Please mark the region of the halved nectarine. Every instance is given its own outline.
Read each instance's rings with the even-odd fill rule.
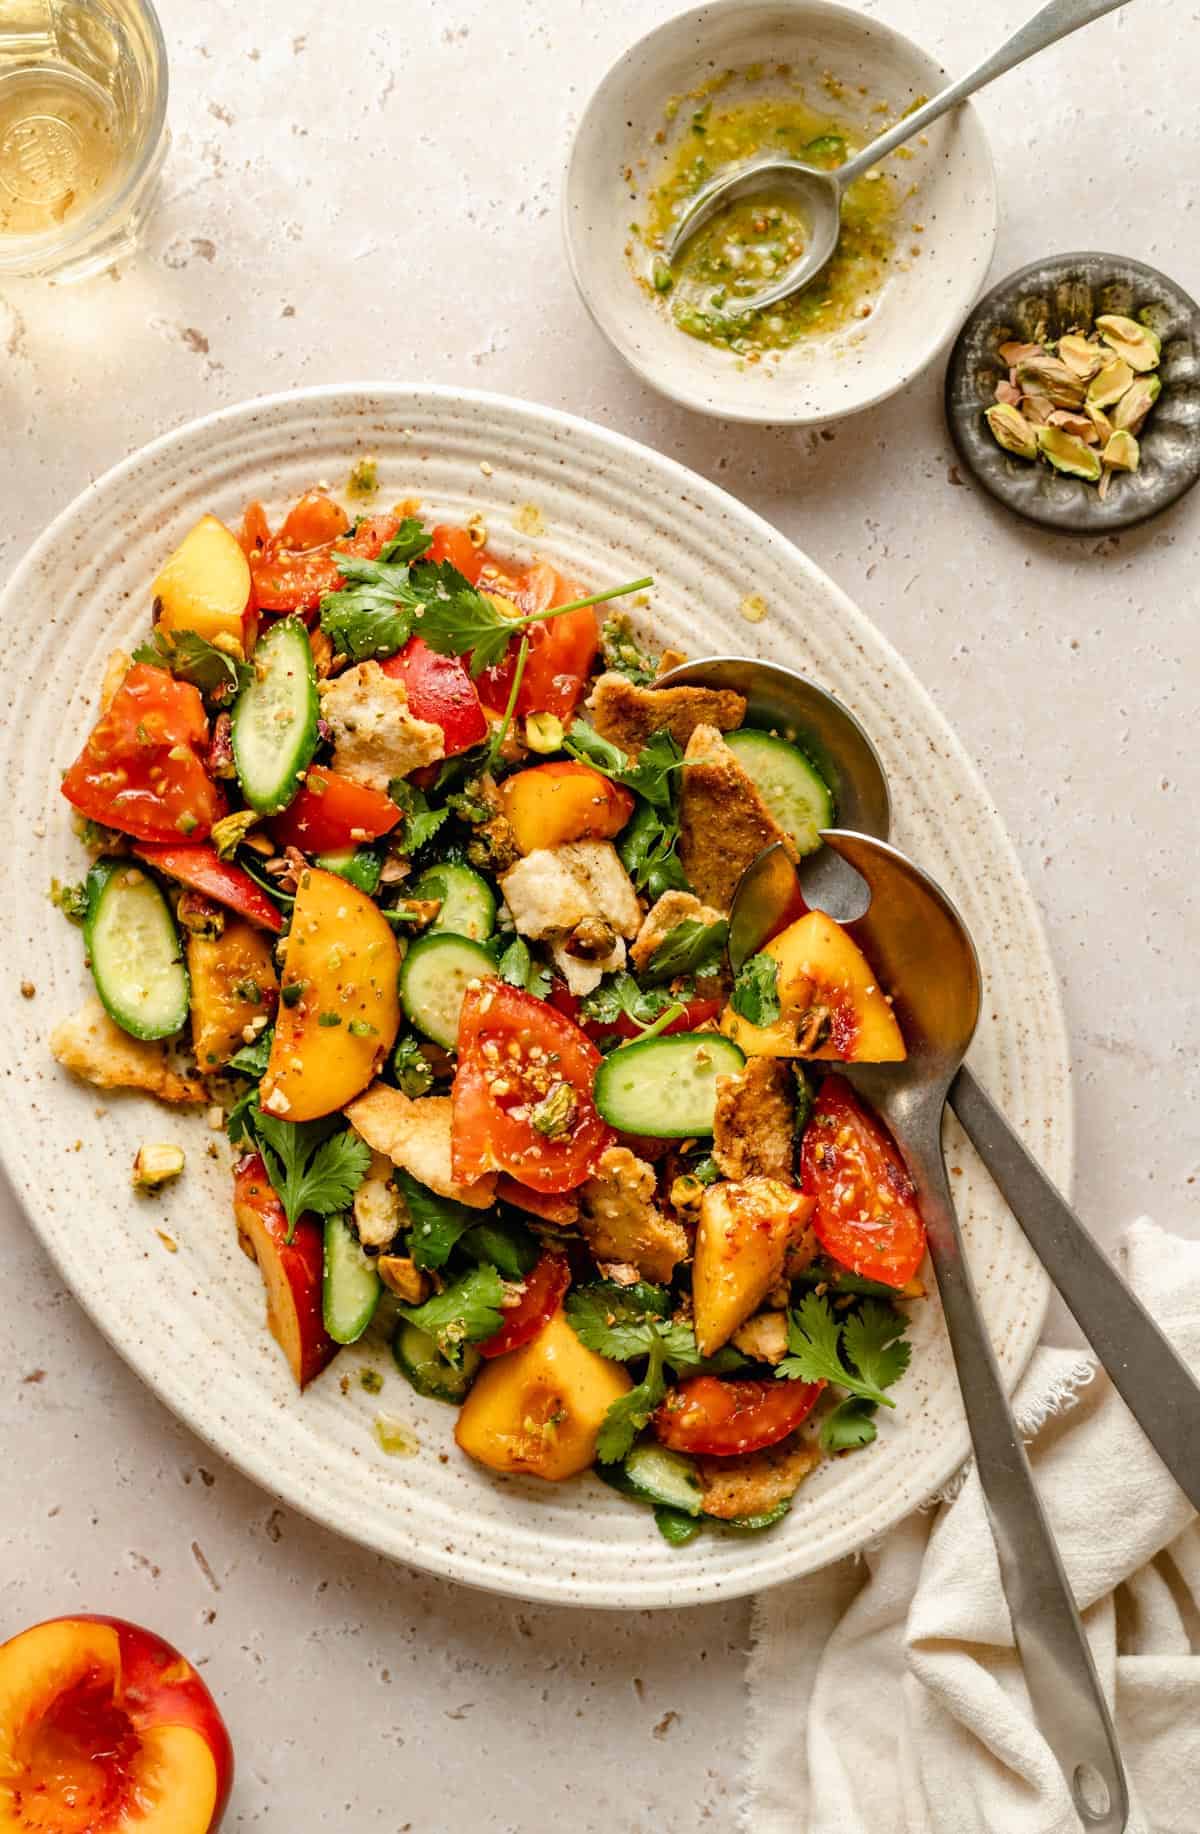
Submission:
[[[152,586],[157,624],[164,630],[190,630],[212,643],[218,639],[233,640],[247,656],[251,650],[257,619],[248,560],[234,534],[213,515],[204,515],[162,567]]]
[[[586,1347],[559,1308],[531,1341],[485,1364],[461,1408],[455,1430],[456,1442],[466,1454],[495,1470],[561,1480],[587,1469],[594,1463],[598,1434],[609,1406],[630,1390],[631,1382],[624,1369]]]
[[[234,1177],[234,1209],[240,1243],[261,1270],[266,1290],[268,1327],[285,1353],[297,1385],[302,1388],[321,1372],[337,1353],[338,1347],[325,1330],[322,1305],[324,1248],[323,1228],[314,1216],[301,1216],[289,1243],[285,1212],[269,1181],[263,1161],[257,1153],[242,1162]]]
[[[501,807],[512,829],[517,846],[523,854],[555,847],[575,840],[612,838],[630,820],[635,802],[630,792],[584,763],[573,760],[558,760],[519,771],[506,778],[499,788]]]
[[[761,952],[778,962],[777,989],[781,1007],[780,1018],[769,1026],[757,1027],[727,1006],[720,1026],[747,1054],[853,1062],[902,1061],[908,1053],[890,1004],[865,956],[845,929],[822,911],[810,911],[771,940]]]
[[[23,1834],[212,1834],[221,1823],[232,1783],[233,1755],[228,1733],[211,1694],[189,1662],[159,1636],[118,1619],[82,1616],[45,1622],[0,1645],[0,1830]]]

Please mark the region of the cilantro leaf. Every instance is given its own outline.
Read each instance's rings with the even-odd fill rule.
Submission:
[[[288,1242],[292,1240],[299,1217],[307,1211],[326,1216],[346,1210],[368,1170],[371,1154],[368,1145],[348,1127],[332,1134],[326,1122],[292,1124],[264,1113],[260,1107],[248,1113],[249,1126],[258,1143],[270,1181],[283,1206],[289,1226]]]
[[[406,1169],[398,1168],[395,1176],[412,1221],[408,1251],[416,1266],[424,1268],[443,1268],[459,1239],[479,1221],[479,1212],[457,1201],[440,1196],[418,1181]]]
[[[882,1391],[899,1379],[908,1363],[910,1350],[903,1338],[906,1322],[893,1310],[872,1299],[864,1302],[861,1308],[845,1317],[835,1314],[826,1299],[810,1292],[789,1315],[788,1338],[790,1355],[776,1366],[776,1375],[785,1379],[831,1382],[847,1390],[850,1395],[894,1408],[895,1403]],[[856,1368],[847,1363],[846,1356],[852,1357]]]
[[[226,1132],[231,1145],[243,1144],[247,1150],[253,1150],[257,1143],[252,1128],[252,1112],[256,1109],[259,1093],[257,1084],[253,1083],[237,1100],[226,1117]]]
[[[402,519],[395,535],[381,549],[379,559],[386,563],[410,563],[428,550],[432,540],[432,534],[423,524],[419,517],[410,516]]]
[[[676,1001],[666,989],[654,988],[643,991],[631,974],[621,971],[609,978],[581,1000],[581,1011],[586,1018],[602,1025],[615,1025],[624,1015],[640,1028],[647,1028]]]
[[[650,685],[656,679],[657,671],[654,663],[633,637],[630,619],[624,614],[618,614],[603,623],[601,635],[602,656],[606,669],[622,674],[635,685]]]
[[[207,699],[228,703],[252,678],[252,670],[245,662],[216,647],[197,633],[186,629],[168,631],[156,625],[149,641],[139,646],[133,653],[133,661],[165,669],[175,677],[196,687]]]
[[[683,1511],[664,1505],[654,1507],[655,1524],[663,1538],[672,1546],[686,1545],[701,1532],[703,1525],[702,1517],[688,1515]]]
[[[514,1280],[522,1279],[530,1272],[540,1257],[541,1250],[536,1237],[516,1215],[492,1215],[485,1221],[479,1222],[460,1239],[460,1248],[476,1262],[492,1264],[504,1277]]]
[[[673,812],[677,791],[676,779],[684,761],[682,751],[670,733],[664,730],[653,733],[633,761],[620,747],[602,737],[587,721],[576,718],[567,733],[563,744],[570,755],[586,763],[641,797],[654,809]]]
[[[273,1028],[267,1027],[251,1044],[243,1045],[228,1061],[227,1068],[241,1075],[260,1080],[266,1071],[273,1039]]]
[[[843,1346],[863,1382],[877,1390],[888,1388],[898,1381],[907,1369],[911,1355],[911,1347],[905,1338],[906,1320],[890,1306],[870,1298],[847,1315],[843,1329]]]
[[[447,808],[431,809],[425,794],[401,777],[390,781],[388,788],[389,799],[404,811],[405,820],[401,825],[399,847],[404,854],[411,855],[433,837],[447,820],[451,811]]]
[[[500,978],[510,985],[517,987],[541,999],[548,997],[551,983],[551,974],[541,964],[535,961],[525,940],[517,936],[508,946],[499,958],[498,971]]]
[[[628,1362],[650,1355],[656,1345],[661,1350],[662,1360],[678,1374],[705,1372],[720,1373],[743,1366],[745,1360],[736,1350],[726,1349],[707,1359],[700,1354],[691,1325],[665,1318],[671,1298],[665,1288],[641,1281],[626,1287],[610,1281],[600,1281],[570,1290],[563,1306],[568,1319],[583,1345],[613,1361]]]
[[[673,926],[660,942],[643,970],[643,979],[652,984],[683,974],[701,974],[711,971],[719,965],[728,935],[728,922],[723,919],[707,924],[690,917]]]
[[[339,567],[347,586],[321,599],[320,627],[330,638],[336,651],[350,655],[355,660],[392,655],[406,644],[412,632],[413,608],[418,601],[408,582],[408,565],[346,554],[339,556]]]
[[[415,1098],[427,1093],[433,1085],[434,1077],[432,1067],[421,1049],[419,1041],[413,1033],[401,1034],[396,1044],[392,1058],[392,1067],[398,1086],[405,1095]]]
[[[517,620],[504,617],[491,600],[478,590],[451,563],[423,561],[413,567],[409,578],[420,603],[419,630],[424,643],[440,653],[460,655],[470,652],[470,674],[474,677],[503,661],[510,639],[520,629]]]
[[[877,1430],[873,1418],[877,1410],[877,1402],[857,1396],[849,1396],[824,1417],[820,1426],[819,1441],[825,1452],[834,1453],[860,1448],[876,1440]]]
[[[643,1430],[665,1397],[666,1387],[664,1372],[664,1342],[653,1322],[648,1320],[646,1328],[650,1336],[647,1369],[641,1382],[611,1404],[607,1410],[597,1438],[596,1453],[599,1461],[608,1464],[622,1461],[631,1449],[637,1434]]]
[[[464,1274],[438,1294],[416,1307],[401,1305],[398,1310],[411,1323],[434,1338],[441,1353],[458,1368],[465,1344],[482,1341],[496,1333],[503,1322],[501,1304],[506,1292],[504,1281],[493,1266],[481,1265]]]
[[[760,951],[746,960],[738,971],[731,999],[732,1010],[753,1025],[760,1027],[773,1025],[779,1018],[782,1010],[778,992],[778,963],[775,958]]]
[[[654,901],[666,891],[690,889],[676,850],[679,833],[679,824],[673,813],[656,809],[644,800],[639,798],[634,814],[620,838],[618,850],[622,863],[638,890],[644,892]]]

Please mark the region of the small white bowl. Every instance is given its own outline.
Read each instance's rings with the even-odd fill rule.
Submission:
[[[667,303],[637,284],[628,226],[644,212],[646,198],[671,150],[654,144],[668,99],[730,69],[787,63],[801,79],[811,70],[810,103],[861,127],[869,139],[886,119],[872,108],[882,98],[895,113],[938,91],[948,79],[934,59],[882,22],[825,0],[720,0],[672,19],[636,43],[607,73],[583,114],[570,155],[564,194],[564,228],[571,267],[583,301],[616,350],[653,386],[684,405],[727,420],[816,425],[865,409],[901,389],[946,347],[981,289],[994,249],[997,213],[994,169],[982,125],[970,103],[936,123],[911,147],[913,158],[889,168],[919,189],[900,215],[893,269],[869,316],[754,365],[683,333],[672,321]],[[841,99],[824,100],[819,83],[828,71],[846,86]]]

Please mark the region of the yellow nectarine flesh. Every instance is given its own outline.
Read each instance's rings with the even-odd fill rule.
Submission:
[[[608,1407],[630,1389],[631,1382],[624,1370],[584,1346],[560,1309],[528,1344],[485,1363],[459,1413],[454,1436],[462,1451],[496,1471],[532,1475],[551,1480],[565,1479],[588,1469],[594,1461],[597,1437]]]
[[[761,1055],[853,1062],[887,1062],[904,1060],[907,1049],[890,1004],[866,958],[848,932],[822,911],[810,911],[776,936],[762,952],[778,963],[777,989],[781,1007],[780,1018],[768,1027],[757,1027],[727,1006],[720,1025],[748,1056]]]

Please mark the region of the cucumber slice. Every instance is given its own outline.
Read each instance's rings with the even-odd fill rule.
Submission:
[[[791,1507],[791,1498],[781,1501],[765,1512],[750,1516],[722,1519],[717,1522],[718,1527],[741,1533],[758,1533],[770,1529],[787,1516]]]
[[[407,1321],[401,1321],[392,1343],[393,1355],[399,1368],[420,1395],[456,1404],[465,1398],[482,1360],[478,1351],[471,1344],[463,1347],[461,1367],[455,1367],[443,1356],[432,1337]]]
[[[594,1077],[594,1101],[601,1116],[620,1131],[663,1138],[712,1135],[717,1076],[739,1074],[746,1060],[736,1044],[716,1032],[674,1034],[619,1047],[603,1060]]]
[[[446,863],[431,867],[419,876],[409,895],[418,899],[439,899],[443,906],[427,934],[450,933],[480,942],[487,940],[495,928],[496,898],[491,888],[479,874],[464,864]]]
[[[300,786],[300,776],[310,761],[317,745],[318,697],[314,661],[306,629],[298,619],[288,617],[275,625],[256,646],[253,657],[254,678],[238,699],[232,718],[232,745],[237,773],[246,802],[257,812],[268,815],[279,813],[292,801]]]
[[[624,1471],[629,1493],[645,1501],[693,1516],[700,1514],[703,1492],[694,1462],[686,1456],[648,1441],[634,1447],[625,1460]]]
[[[820,846],[819,831],[835,825],[835,805],[832,791],[808,758],[797,747],[770,734],[747,728],[725,734],[726,740],[778,823],[793,838],[801,855],[811,853]]]
[[[382,1293],[382,1282],[371,1260],[363,1251],[356,1236],[343,1216],[333,1215],[325,1220],[322,1303],[325,1329],[336,1343],[346,1345],[355,1342],[365,1332],[375,1313]]]
[[[676,1547],[688,1544],[701,1532],[702,1522],[696,1518],[672,1508],[660,1505],[654,1508],[654,1519],[659,1532],[669,1545]]]
[[[410,1022],[434,1042],[451,1051],[456,1047],[461,1006],[468,981],[495,975],[496,967],[491,954],[475,942],[451,933],[421,937],[408,951],[400,973],[399,990],[403,1009]]]
[[[93,865],[86,881],[85,942],[97,991],[106,1011],[124,1031],[142,1040],[158,1040],[179,1033],[188,1018],[190,987],[179,935],[168,903],[160,887],[146,871],[121,860],[102,860]]]
[[[368,846],[320,854],[316,856],[316,865],[345,879],[369,896],[373,896],[378,887],[382,869],[382,857]]]

